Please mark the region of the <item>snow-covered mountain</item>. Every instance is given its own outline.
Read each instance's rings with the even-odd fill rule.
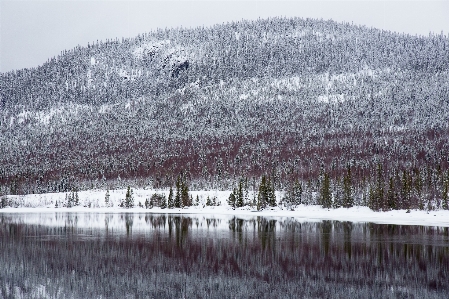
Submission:
[[[27,193],[66,190],[75,184],[82,188],[131,181],[136,185],[166,186],[172,184],[179,173],[183,172],[199,187],[229,188],[240,176],[256,181],[262,173],[272,176],[279,189],[296,179],[318,189],[321,173],[328,172],[334,182],[339,182],[350,165],[355,187],[361,192],[379,179],[379,167],[384,185],[391,177],[399,185],[404,172],[416,181],[429,177],[437,193],[443,186],[448,165],[449,75],[449,38],[443,35],[413,36],[331,21],[276,18],[265,20],[235,22],[207,28],[159,30],[139,35],[135,38],[98,41],[86,47],[76,47],[50,59],[40,67],[0,74],[0,185],[5,193]]]

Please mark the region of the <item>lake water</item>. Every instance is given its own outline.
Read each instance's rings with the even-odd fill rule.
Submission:
[[[389,225],[332,221],[308,222],[282,217],[247,217],[188,215],[65,213],[30,213],[26,214],[0,214],[0,298],[389,298],[449,298],[449,228],[436,227]]]

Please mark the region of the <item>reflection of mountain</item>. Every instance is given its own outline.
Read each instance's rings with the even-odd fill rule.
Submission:
[[[192,179],[203,184],[223,187],[236,176],[259,176],[264,173],[276,173],[280,182],[299,177],[304,181],[317,178],[323,165],[336,178],[349,162],[354,166],[354,177],[360,185],[369,180],[370,172],[380,162],[392,176],[404,169],[447,169],[447,123],[449,107],[449,42],[447,36],[416,37],[329,21],[278,18],[268,20],[246,21],[207,28],[160,30],[131,39],[102,41],[95,44],[66,51],[39,67],[0,74],[0,183],[13,193],[25,193],[68,190],[74,183],[89,187],[119,178],[135,180],[135,184],[145,184],[139,179],[149,179],[156,185],[168,185],[181,170],[186,170]]]
[[[89,297],[123,298],[128,294],[138,294],[143,297],[171,298],[175,297],[200,298],[256,297],[261,298],[286,297],[352,297],[368,297],[372,293],[384,298],[392,297],[445,298],[448,292],[449,258],[447,251],[447,229],[431,227],[361,224],[333,221],[314,223],[301,223],[288,219],[253,218],[249,219],[229,218],[222,228],[207,227],[205,219],[198,219],[182,216],[148,215],[145,223],[149,230],[135,234],[134,226],[139,219],[138,215],[120,217],[123,232],[126,223],[133,222],[132,238],[109,228],[109,235],[105,239],[102,234],[92,235],[92,229],[87,227],[68,230],[42,225],[24,224],[21,219],[2,216],[0,223],[0,275],[3,283],[28,297],[39,289],[49,292],[43,297],[78,297],[82,295]],[[224,230],[230,233],[219,238],[212,238],[203,231]],[[200,230],[193,224],[198,220],[199,224]],[[0,290],[3,297],[6,292],[4,288]],[[173,230],[170,237],[169,225]]]

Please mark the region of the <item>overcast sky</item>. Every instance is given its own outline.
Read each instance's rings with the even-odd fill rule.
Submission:
[[[95,1],[74,0],[70,1],[17,1],[0,0],[0,72],[41,65],[49,58],[58,55],[63,49],[70,49],[77,45],[86,46],[88,42],[110,38],[133,37],[140,33],[148,32],[157,28],[209,26],[215,24],[244,19],[253,19],[279,16],[296,17],[309,17],[351,22],[388,30],[413,34],[427,35],[431,32],[449,34],[449,0],[431,1],[336,1],[220,1],[115,1],[111,0]]]

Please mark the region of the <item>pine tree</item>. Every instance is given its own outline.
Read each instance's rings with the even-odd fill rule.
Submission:
[[[107,190],[105,196],[105,203],[106,207],[109,207],[110,205],[110,195],[109,190]]]
[[[293,197],[292,202],[293,204],[297,206],[301,204],[302,202],[302,194],[303,192],[302,187],[298,180],[296,179],[293,186],[292,197]]]
[[[78,193],[76,188],[75,190],[74,195],[74,206],[79,206],[80,204]]]
[[[192,205],[191,202],[189,194],[189,192],[187,184],[183,181],[181,181],[181,199],[182,207],[187,207]]]
[[[320,198],[321,204],[323,208],[331,208],[332,206],[332,200],[330,188],[330,179],[328,174],[326,173],[324,173],[323,182],[321,187],[321,191]]]
[[[272,184],[271,180],[269,180],[266,187],[267,197],[267,202],[271,207],[275,207],[276,205],[276,199],[274,187],[274,181]]]
[[[408,177],[408,174],[406,170],[403,171],[402,181],[401,198],[402,204],[402,208],[409,209],[410,207],[410,196],[411,186],[410,181]]]
[[[150,209],[151,206],[152,208],[152,206],[149,199],[147,198],[146,197],[145,203],[145,207],[146,209]]]
[[[174,203],[174,207],[177,208],[181,208],[182,203],[181,194],[181,179],[179,175],[176,182],[176,191]]]
[[[71,208],[71,200],[69,194],[66,193],[65,196],[65,200],[63,206],[70,208]]]
[[[352,188],[352,181],[351,168],[348,164],[347,168],[347,172],[344,177],[343,180],[343,207],[348,208],[352,207],[354,203],[353,193]]]
[[[8,206],[8,202],[7,197],[8,196],[4,195],[2,197],[1,195],[0,202],[0,208],[6,208]]]
[[[244,205],[246,205],[250,204],[249,191],[248,184],[248,180],[245,176],[244,189]]]
[[[394,181],[393,177],[390,177],[389,180],[389,185],[387,193],[387,205],[388,209],[392,210],[396,210],[397,208],[397,206],[395,196],[395,192]]]
[[[171,209],[175,207],[174,202],[173,195],[173,191],[172,187],[170,187],[168,199],[167,205],[169,209]]]
[[[369,188],[368,205],[368,207],[372,210],[377,210],[376,193],[375,189],[373,185],[370,185]]]
[[[449,193],[449,169],[448,172],[447,176],[444,180],[443,182],[442,199],[442,208],[445,210],[449,210]]]
[[[377,176],[376,183],[370,186],[368,207],[370,207],[370,209],[375,210],[385,209],[384,200],[384,184],[381,164],[379,163],[377,166]]]
[[[237,192],[234,188],[234,190],[230,195],[228,199],[228,205],[234,209],[235,209],[236,205],[236,194]]]
[[[196,199],[195,206],[199,206],[200,203],[199,196],[197,193]]]
[[[163,196],[160,198],[160,208],[163,209],[167,208],[167,203],[165,195],[161,195]]]
[[[341,183],[339,179],[336,179],[333,184],[332,192],[331,192],[333,200],[333,202],[332,206],[335,208],[339,208],[343,206],[344,206],[344,187],[342,187],[343,184]]]
[[[212,206],[212,203],[209,196],[207,196],[206,202],[206,206]]]
[[[125,196],[125,198],[123,202],[122,200],[121,207],[128,208],[132,208],[134,207],[134,203],[133,192],[129,185]]]
[[[257,209],[260,210],[264,209],[266,206],[268,202],[268,194],[266,178],[265,176],[262,176],[261,183],[259,187],[259,190],[257,198]]]
[[[242,178],[239,182],[238,190],[236,196],[236,201],[235,206],[238,207],[243,207],[244,205],[243,185],[243,180]]]

